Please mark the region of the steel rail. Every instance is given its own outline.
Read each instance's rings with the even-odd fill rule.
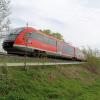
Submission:
[[[53,63],[46,63],[48,62],[44,63],[45,62],[41,63],[26,63],[27,66],[41,66],[54,65],[69,65],[73,64],[71,65],[78,64],[83,64],[87,62],[70,62],[58,63],[59,62],[55,63],[57,62]],[[19,66],[24,66],[26,64],[22,63],[3,63],[5,64],[1,63],[0,66],[9,66],[7,67],[11,66],[10,67],[16,66],[14,67]]]

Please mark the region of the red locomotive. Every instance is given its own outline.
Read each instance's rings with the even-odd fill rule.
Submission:
[[[25,51],[29,54],[33,55],[36,54],[34,55],[42,54],[46,54],[50,56],[54,56],[67,58],[80,60],[84,60],[85,58],[84,54],[77,48],[65,42],[53,37],[54,36],[47,35],[42,32],[30,27],[22,27],[24,28],[19,28],[15,29],[12,31],[10,33],[6,39],[4,40],[3,45],[4,50],[6,50],[8,54],[9,53],[20,54],[24,54],[25,52]]]

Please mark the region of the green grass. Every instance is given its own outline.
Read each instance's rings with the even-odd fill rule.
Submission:
[[[82,67],[78,66],[59,66],[55,67],[41,67],[29,68],[27,73],[20,68],[9,68],[7,77],[1,80],[0,81],[0,100],[99,100],[100,96],[100,78],[99,74],[94,74],[90,72],[86,69]]]
[[[0,69],[0,100],[100,100],[100,59],[99,59],[90,52],[88,52],[87,55],[87,63],[80,65],[74,65],[48,66],[41,66],[28,67],[28,70],[26,71],[21,67],[9,67],[7,70],[6,67]]]

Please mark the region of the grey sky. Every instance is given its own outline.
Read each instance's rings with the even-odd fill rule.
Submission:
[[[99,48],[100,50],[100,27],[100,0],[12,0],[11,7],[12,5],[12,13],[10,16],[12,22],[11,26],[14,27],[16,27],[25,26],[28,21],[29,25],[38,29],[50,29],[55,32],[60,32],[64,37],[64,38],[67,42],[71,42],[72,44],[80,47],[83,46],[89,46],[93,48]]]
[[[80,0],[80,4],[81,4],[86,7],[96,8],[100,8],[100,0]]]

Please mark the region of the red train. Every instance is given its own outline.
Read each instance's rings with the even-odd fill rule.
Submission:
[[[12,30],[6,39],[4,40],[3,45],[4,50],[6,50],[8,54],[9,53],[20,54],[24,54],[26,52],[29,54],[33,55],[36,54],[34,55],[43,54],[47,54],[49,56],[53,56],[67,58],[81,60],[85,60],[85,57],[82,51],[79,49],[65,42],[53,37],[54,36],[50,36],[43,33],[42,32],[30,27],[22,27],[24,28],[19,28]]]

